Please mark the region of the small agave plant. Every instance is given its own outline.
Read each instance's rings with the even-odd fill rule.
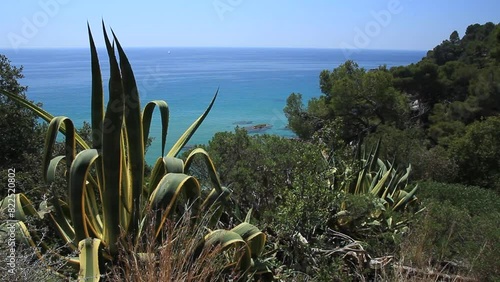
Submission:
[[[360,194],[371,195],[375,198],[375,204],[376,208],[371,215],[371,222],[367,222],[367,224],[383,225],[390,229],[396,229],[404,225],[402,222],[398,223],[393,223],[393,218],[384,216],[384,211],[407,211],[416,206],[418,200],[415,194],[418,189],[418,185],[413,186],[408,183],[409,176],[411,172],[411,164],[404,170],[399,170],[387,161],[387,163],[378,158],[381,141],[379,140],[374,148],[369,152],[358,150],[353,160],[352,168],[356,162],[360,165],[360,169],[356,171],[352,171],[346,168],[343,169],[343,175],[339,176],[340,181],[334,181],[334,188],[343,193],[347,194],[360,195]],[[342,203],[341,208],[337,215],[339,225],[344,225],[349,224],[348,210],[345,203]]]
[[[15,202],[15,223],[19,236],[33,246],[42,246],[38,254],[41,259],[45,253],[55,251],[31,234],[25,223],[29,216],[40,217],[49,216],[63,241],[80,256],[76,257],[59,256],[80,269],[78,279],[98,281],[107,263],[118,260],[118,246],[126,246],[124,239],[139,243],[151,223],[157,240],[162,240],[161,231],[167,219],[180,211],[179,207],[189,206],[193,223],[203,217],[203,213],[211,214],[210,226],[206,226],[208,233],[200,243],[200,248],[211,248],[223,251],[234,249],[237,254],[227,264],[239,269],[243,273],[258,273],[257,265],[269,273],[259,260],[267,237],[256,227],[245,221],[231,230],[210,230],[217,222],[229,193],[228,189],[222,186],[214,165],[205,151],[201,149],[194,149],[184,161],[176,157],[208,114],[216,98],[217,92],[205,112],[189,127],[166,154],[165,148],[169,118],[169,109],[166,101],[149,101],[141,112],[138,89],[130,63],[114,33],[111,43],[103,23],[104,38],[110,65],[109,100],[105,109],[101,72],[97,52],[90,28],[89,33],[92,72],[91,115],[92,141],[89,145],[76,132],[73,122],[68,117],[54,117],[39,107],[11,93],[1,90],[2,94],[35,112],[43,120],[50,122],[46,138],[43,160],[43,173],[47,188],[56,180],[59,168],[63,167],[67,183],[67,196],[53,195],[49,201],[41,204],[42,209],[38,211],[24,194],[11,195],[0,202],[0,207],[5,210],[10,202]],[[162,127],[161,142],[162,156],[158,157],[149,176],[145,175],[145,148],[153,112],[157,108],[160,114]],[[197,179],[188,174],[195,158],[201,158],[207,166],[211,187],[205,192]],[[59,131],[65,136],[65,155],[52,156]],[[223,248],[212,248],[216,245]],[[7,228],[4,223],[1,228]]]

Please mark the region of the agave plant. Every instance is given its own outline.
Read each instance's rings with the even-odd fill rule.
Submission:
[[[353,168],[356,164],[361,168],[357,171],[352,171],[349,169],[343,169],[342,180],[336,182],[340,184],[336,188],[346,193],[355,194],[365,194],[369,193],[380,198],[383,202],[385,207],[394,211],[403,210],[417,200],[415,194],[417,190],[417,184],[408,192],[409,186],[408,179],[411,172],[411,164],[404,170],[400,171],[394,165],[389,162],[384,162],[378,157],[381,140],[379,140],[374,148],[368,153],[363,149],[363,151],[358,151],[354,157],[352,166]]]
[[[206,226],[213,229],[230,190],[222,186],[214,165],[205,150],[197,149],[190,153],[185,161],[176,157],[208,114],[217,96],[217,91],[205,112],[188,128],[166,154],[165,148],[169,118],[169,109],[166,102],[158,100],[149,102],[141,112],[138,89],[131,66],[116,36],[112,32],[113,44],[109,39],[103,22],[104,38],[110,65],[109,100],[104,110],[104,93],[98,56],[90,28],[88,28],[91,54],[92,83],[91,98],[92,112],[91,117],[92,141],[89,145],[75,130],[73,122],[68,117],[54,117],[43,109],[18,96],[3,90],[1,93],[36,113],[42,119],[49,122],[43,159],[43,175],[47,187],[54,183],[62,167],[67,182],[67,196],[53,194],[48,203],[43,203],[38,211],[24,194],[11,195],[0,203],[1,208],[7,208],[10,202],[15,202],[15,223],[20,237],[33,246],[41,244],[40,259],[43,252],[52,252],[51,248],[32,235],[24,223],[28,216],[42,217],[47,213],[61,238],[74,250],[79,253],[79,257],[64,257],[71,263],[80,268],[79,278],[98,280],[103,270],[104,262],[117,260],[118,244],[125,238],[139,243],[147,224],[154,224],[155,237],[161,241],[161,231],[167,219],[180,211],[179,207],[189,207],[194,223],[205,212],[210,212],[212,226]],[[224,251],[238,247],[232,263],[244,271],[256,266],[258,257],[262,251],[267,236],[256,227],[245,221],[231,230],[220,230],[210,231],[200,244],[201,248],[220,245]],[[157,107],[160,113],[162,126],[161,141],[161,155],[157,159],[148,178],[145,174],[145,148],[153,113]],[[194,158],[201,158],[207,166],[210,182],[209,190],[204,189],[196,178],[188,174]],[[52,156],[59,131],[65,136],[65,155]]]
[[[378,157],[381,140],[379,140],[374,148],[367,153],[364,147],[356,152],[352,164],[341,169],[335,169],[335,172],[342,172],[333,183],[333,188],[345,194],[360,195],[370,195],[374,197],[374,203],[375,207],[371,214],[371,221],[364,224],[384,224],[389,229],[401,226],[401,223],[394,224],[392,217],[383,218],[384,211],[405,211],[416,204],[417,200],[416,193],[419,185],[412,186],[408,183],[408,179],[411,172],[411,164],[403,170],[398,170],[394,165],[389,162],[384,162]],[[349,223],[348,211],[345,201],[341,205],[341,209],[337,214],[338,220],[338,224],[345,225]],[[359,167],[359,170],[353,170],[354,167]]]

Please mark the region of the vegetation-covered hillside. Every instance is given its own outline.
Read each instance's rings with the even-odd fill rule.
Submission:
[[[58,119],[47,128],[38,124],[32,111],[41,109],[25,101],[25,88],[19,84],[22,69],[11,66],[6,57],[0,55],[0,109],[2,134],[0,139],[1,183],[13,182],[6,172],[11,166],[21,167],[15,185],[34,202],[19,194],[16,215],[18,232],[18,279],[55,281],[81,278],[86,280],[139,281],[500,281],[500,24],[470,25],[462,39],[456,31],[417,63],[406,66],[365,70],[352,60],[319,74],[319,84],[323,94],[304,105],[300,93],[291,93],[284,109],[290,127],[300,138],[290,139],[269,135],[251,135],[243,129],[216,133],[210,143],[178,157],[179,152],[211,107],[193,124],[172,148],[147,170],[143,162],[152,110],[160,107],[164,127],[168,122],[168,108],[160,101],[148,103],[144,111],[122,102],[121,111],[104,111],[103,94],[97,57],[93,48],[93,122],[72,134],[70,119]],[[120,45],[112,46],[105,35],[112,72],[111,98],[123,101],[125,95],[136,95],[132,70]],[[7,225],[12,217],[1,211],[0,240],[8,240]],[[116,130],[104,132],[100,128],[105,118],[111,118]],[[13,280],[3,263],[0,267],[0,280]],[[66,136],[65,144],[58,144],[55,133],[60,128]],[[9,199],[3,190],[0,208],[8,210]],[[10,251],[4,241],[0,245],[2,253]],[[37,246],[25,238],[30,233]],[[47,144],[41,141],[48,130]]]
[[[480,281],[495,281],[500,278],[499,250],[500,242],[500,146],[500,124],[499,120],[500,82],[499,72],[500,24],[471,25],[461,39],[456,32],[427,54],[420,62],[406,66],[365,70],[352,61],[348,61],[332,70],[320,72],[319,83],[323,95],[303,103],[300,93],[291,93],[284,109],[291,128],[301,140],[290,140],[268,136],[249,136],[242,132],[217,134],[207,147],[223,172],[243,210],[253,209],[257,218],[264,224],[279,248],[277,255],[279,277],[320,281],[342,281],[372,279],[398,281],[461,280]],[[398,203],[406,203],[405,208],[394,208]]]
[[[462,39],[455,30],[450,37],[432,50],[418,63],[389,69],[382,66],[377,69],[367,70],[360,68],[355,62],[349,61],[331,71],[325,70],[320,76],[321,97],[312,99],[303,105],[300,94],[293,93],[289,96],[285,110],[291,129],[300,137],[307,140],[317,138],[331,147],[337,140],[332,140],[329,128],[334,128],[343,144],[361,143],[383,137],[384,153],[387,158],[396,158],[397,162],[412,163],[417,171],[418,178],[477,185],[500,191],[500,164],[498,160],[499,148],[494,140],[498,140],[498,116],[500,112],[500,24],[487,23],[470,25]],[[435,172],[435,166],[444,166],[441,176]]]

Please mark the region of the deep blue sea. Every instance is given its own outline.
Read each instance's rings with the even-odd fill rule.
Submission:
[[[265,123],[273,126],[265,132],[284,136],[293,136],[293,133],[286,129],[286,119],[283,112],[287,97],[293,92],[302,93],[305,103],[309,98],[320,96],[319,81],[319,73],[325,69],[331,70],[348,60],[341,49],[243,48],[130,48],[125,50],[133,67],[139,88],[142,106],[151,100],[162,99],[168,103],[170,110],[170,122],[167,149],[204,110],[219,87],[219,95],[212,110],[189,144],[206,144],[216,132],[233,130],[237,125],[246,126]],[[25,78],[20,82],[29,87],[27,94],[29,99],[43,103],[43,108],[54,115],[63,115],[71,118],[78,127],[90,119],[90,57],[88,49],[21,49],[16,51],[0,50],[0,52],[8,57],[13,65],[24,67],[23,72]],[[425,51],[385,51],[366,50],[352,54],[350,58],[366,69],[372,69],[384,64],[389,67],[416,63],[425,55]],[[161,152],[159,118],[154,118],[150,136],[156,137],[147,154],[148,162],[152,162]],[[99,51],[106,92],[109,71],[105,50]]]

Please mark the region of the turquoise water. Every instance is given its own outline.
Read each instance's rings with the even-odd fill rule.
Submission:
[[[288,97],[292,92],[301,93],[305,100],[320,95],[319,82],[319,73],[325,69],[331,70],[346,61],[343,50],[327,49],[232,48],[132,48],[126,50],[135,73],[143,107],[147,101],[159,99],[166,100],[170,108],[170,121],[167,149],[203,111],[219,87],[219,95],[212,110],[189,144],[206,144],[216,132],[233,130],[236,125],[247,126],[265,123],[273,126],[265,132],[293,137],[293,133],[286,129],[286,119],[282,111]],[[23,65],[25,78],[20,82],[29,87],[27,94],[30,99],[42,103],[44,108],[53,114],[68,116],[79,126],[85,121],[90,121],[90,58],[88,49],[21,49],[16,52],[8,50],[0,50],[15,66]],[[369,69],[385,64],[389,67],[408,64],[417,62],[425,55],[425,51],[386,51],[364,50],[351,56],[360,66]],[[159,119],[154,118],[151,130],[151,136],[156,138],[147,155],[148,163],[160,155]],[[104,50],[99,50],[105,85],[107,90],[107,76],[109,71]]]

